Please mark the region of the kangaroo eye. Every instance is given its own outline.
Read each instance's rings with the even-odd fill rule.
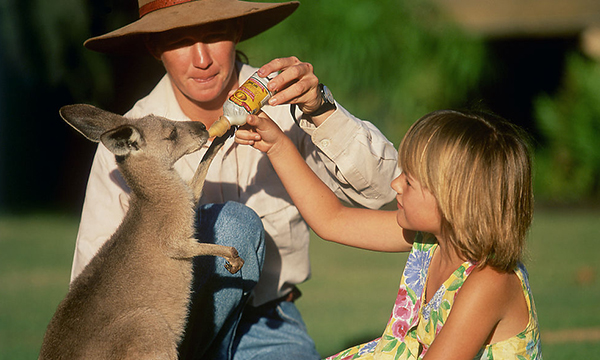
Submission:
[[[169,135],[170,136],[166,139],[173,141],[176,140],[177,136],[178,136],[177,131],[176,127],[175,129],[174,127],[173,129]]]

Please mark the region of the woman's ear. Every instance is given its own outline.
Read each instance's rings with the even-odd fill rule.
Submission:
[[[243,25],[243,20],[242,18],[238,18],[236,22],[236,31],[235,44],[238,44],[240,41],[242,36],[244,24]]]
[[[151,34],[147,34],[145,35],[144,35],[143,39],[145,46],[150,54],[157,60],[161,60],[161,57],[162,53],[159,49],[158,44],[157,46],[156,41],[153,41]]]

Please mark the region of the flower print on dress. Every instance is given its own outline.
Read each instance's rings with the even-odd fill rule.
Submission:
[[[529,275],[524,265],[525,264],[519,263],[517,265],[517,269],[520,270],[522,275],[524,279],[523,281],[525,285],[525,287],[528,293],[532,293],[531,292],[529,281]]]
[[[373,340],[363,345],[360,349],[358,353],[358,356],[361,356],[368,353],[372,353],[379,342],[379,339],[375,339],[377,340]]]
[[[407,260],[404,273],[406,285],[410,288],[420,297],[426,282],[427,270],[431,259],[431,255],[429,251],[412,251]]]
[[[403,341],[407,333],[410,328],[410,322],[397,319],[396,318],[392,325],[392,335],[397,338],[401,341]]]
[[[412,327],[422,300],[415,296],[414,292],[406,287],[403,283],[400,287],[392,313],[391,319],[390,319],[392,335],[397,338],[403,341],[408,331]]]
[[[405,285],[401,285],[399,289],[395,304],[393,310],[393,317],[397,319],[403,319],[407,320],[411,317],[411,312],[407,305],[409,300],[408,293],[407,289]]]
[[[422,314],[424,319],[427,321],[431,320],[430,319],[430,315],[432,311],[438,311],[440,307],[441,303],[446,292],[446,288],[443,284],[436,292],[433,297],[423,308]]]

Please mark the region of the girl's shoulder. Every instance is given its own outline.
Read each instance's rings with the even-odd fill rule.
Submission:
[[[519,268],[509,272],[500,271],[491,267],[487,266],[482,268],[476,268],[465,282],[456,301],[467,303],[469,308],[477,308],[482,318],[486,318],[486,322],[493,326],[494,330],[490,338],[490,343],[502,341],[512,337],[526,329],[530,321],[530,305],[528,294],[524,289],[524,283]]]
[[[515,271],[506,272],[498,270],[490,266],[486,266],[482,268],[475,267],[461,289],[461,293],[463,297],[470,296],[474,296],[478,297],[480,301],[487,303],[493,306],[503,307],[507,302],[511,302],[516,298],[523,297],[523,293],[521,280]]]

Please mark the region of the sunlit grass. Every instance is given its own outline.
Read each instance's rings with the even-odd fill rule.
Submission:
[[[0,359],[36,359],[46,326],[55,309],[67,290],[78,219],[74,217],[52,214],[37,214],[24,216],[0,216]],[[406,258],[406,254],[383,254],[359,250],[325,242],[315,237],[311,242],[311,256],[314,278],[300,287],[304,294],[297,303],[321,354],[325,356],[361,342],[381,336],[391,311]],[[600,327],[600,311],[597,304],[600,298],[599,267],[596,259],[600,251],[600,210],[542,210],[537,211],[528,246],[528,267],[543,335],[553,331],[568,329]],[[600,340],[577,342],[566,341],[544,343],[544,356],[546,360],[595,358],[600,350]]]
[[[36,359],[46,326],[60,301],[67,290],[71,263],[77,227],[77,218],[51,214],[38,214],[34,215],[13,217],[0,216],[0,359],[14,360],[25,359]]]

